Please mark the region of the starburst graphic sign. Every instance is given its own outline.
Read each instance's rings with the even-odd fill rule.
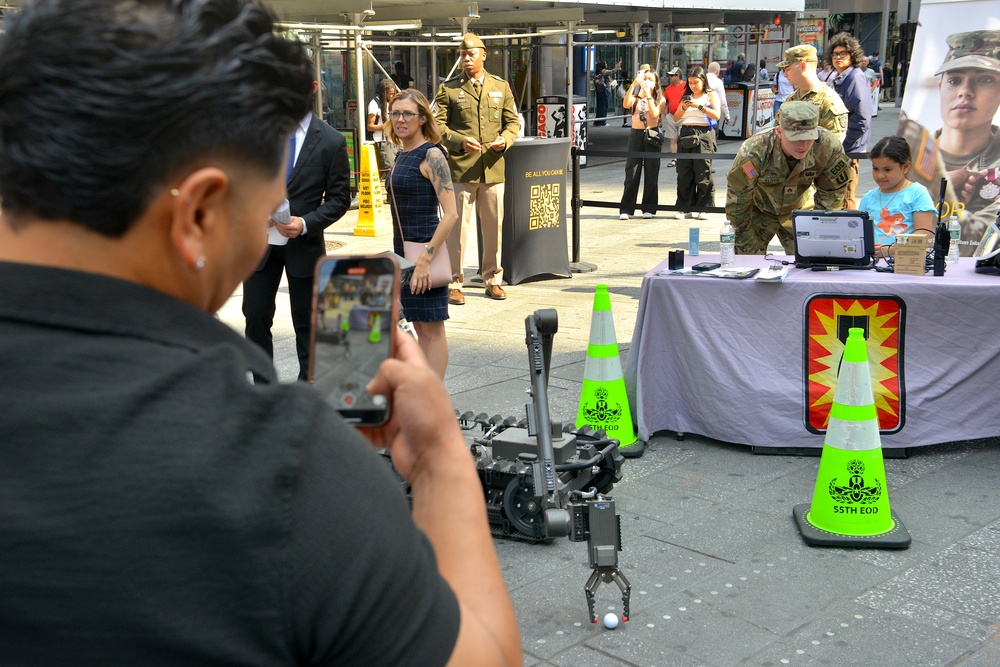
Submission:
[[[899,297],[882,295],[854,296],[819,294],[810,298],[805,305],[804,414],[805,427],[812,433],[823,434],[826,430],[848,329],[852,327],[864,328],[872,383],[880,432],[884,434],[895,433],[903,428],[905,413],[905,389],[903,373],[903,360],[905,324],[905,304]]]

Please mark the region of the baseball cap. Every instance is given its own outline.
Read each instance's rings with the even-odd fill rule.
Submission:
[[[808,62],[817,63],[818,61],[816,48],[812,46],[803,44],[792,47],[784,51],[784,58],[778,63],[777,67],[783,69],[796,62]]]
[[[952,34],[946,39],[950,49],[942,65],[934,74],[938,75],[953,70],[967,68],[977,68],[1000,72],[1000,30],[981,30],[962,33]]]
[[[668,71],[668,76],[681,76],[682,74],[681,69],[678,67],[674,67]]]
[[[819,108],[810,102],[802,101],[786,102],[780,108],[780,127],[784,136],[791,141],[814,140],[818,138]]]

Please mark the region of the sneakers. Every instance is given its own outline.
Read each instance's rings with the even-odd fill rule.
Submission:
[[[674,214],[674,218],[678,220],[684,220],[685,218],[685,213],[679,211]]]
[[[621,213],[619,216],[619,220],[629,220],[630,218],[629,214],[625,213]]]
[[[704,212],[701,212],[697,214],[696,218],[699,220],[707,220],[708,218],[708,214]]]
[[[644,212],[642,216],[645,219],[650,219],[654,217],[654,214],[649,212]]]
[[[448,300],[449,304],[456,305],[465,305],[465,297],[459,289],[450,289],[449,291]]]

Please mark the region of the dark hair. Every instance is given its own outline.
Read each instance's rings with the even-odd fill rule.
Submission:
[[[686,79],[697,78],[701,80],[703,84],[703,93],[708,94],[711,90],[709,83],[707,79],[707,75],[703,67],[697,66],[691,69],[688,73]],[[684,94],[693,94],[689,84],[685,81],[685,89]]]
[[[858,40],[848,33],[842,32],[833,36],[829,41],[827,45],[827,49],[832,56],[833,50],[837,47],[843,47],[848,53],[850,57],[852,65],[856,66],[860,64],[861,57],[863,56],[863,51]]]
[[[766,61],[763,59],[762,58],[759,62],[759,68],[762,69],[766,69]]]
[[[902,166],[912,161],[911,152],[908,142],[904,139],[898,136],[892,135],[883,138],[877,142],[870,152],[870,158],[886,157]]]
[[[147,207],[157,190],[198,162],[208,159],[227,159],[274,176],[280,170],[288,134],[308,111],[316,70],[301,46],[274,35],[271,11],[247,0],[36,0],[6,19],[0,44],[0,199],[5,212],[26,214],[42,220],[67,220],[109,237],[122,237]]]
[[[382,79],[377,86],[376,98],[380,108],[384,107],[385,102],[388,91],[397,89],[395,82],[390,79]]]

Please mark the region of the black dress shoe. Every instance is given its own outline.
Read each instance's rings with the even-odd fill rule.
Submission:
[[[486,287],[485,293],[487,297],[496,300],[502,300],[506,299],[506,294],[504,290],[498,285],[490,285]]]
[[[465,297],[459,289],[450,289],[449,291],[448,300],[449,304],[454,305],[465,305]]]

